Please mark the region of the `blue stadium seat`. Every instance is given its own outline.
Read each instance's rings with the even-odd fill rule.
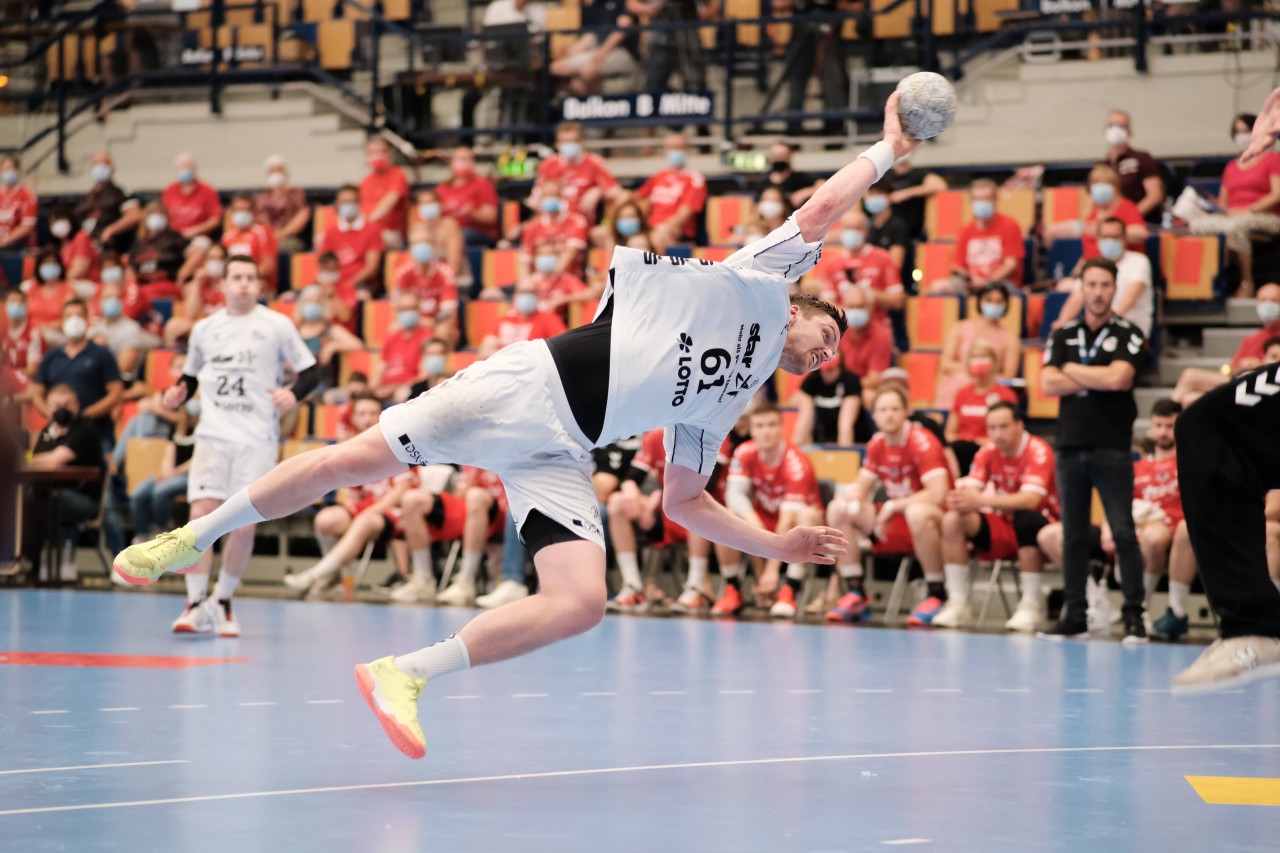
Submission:
[[[1045,267],[1049,278],[1056,281],[1070,273],[1082,256],[1082,241],[1076,238],[1056,239],[1046,252]]]

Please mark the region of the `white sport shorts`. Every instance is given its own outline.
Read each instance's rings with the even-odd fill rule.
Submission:
[[[604,549],[603,529],[595,490],[591,481],[591,444],[579,429],[568,404],[554,362],[544,340],[511,344],[486,360],[474,364],[419,397],[386,410],[379,421],[384,437],[394,454],[408,465],[417,466],[439,463],[456,463],[490,470],[502,478],[511,511],[520,530],[533,509]]]
[[[278,462],[279,450],[277,442],[233,442],[214,438],[196,437],[189,474],[187,496],[189,501],[204,499],[224,500],[272,470]]]

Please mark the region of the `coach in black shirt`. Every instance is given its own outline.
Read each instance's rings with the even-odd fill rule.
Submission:
[[[800,446],[816,443],[834,443],[851,446],[855,440],[855,428],[861,409],[862,386],[858,376],[845,368],[840,358],[836,357],[820,366],[819,370],[808,374],[801,385],[794,401],[799,411],[793,442]]]
[[[1092,489],[1097,489],[1113,534],[1122,577],[1125,643],[1146,642],[1143,618],[1143,558],[1137,542],[1131,507],[1133,494],[1132,433],[1137,411],[1132,389],[1137,367],[1145,356],[1145,340],[1139,329],[1111,312],[1116,286],[1117,267],[1109,260],[1097,258],[1085,262],[1082,271],[1084,317],[1056,331],[1048,343],[1041,379],[1043,393],[1060,397],[1056,468],[1064,536],[1063,561],[1065,608],[1060,621],[1045,634],[1052,637],[1073,637],[1087,634],[1086,599]]]

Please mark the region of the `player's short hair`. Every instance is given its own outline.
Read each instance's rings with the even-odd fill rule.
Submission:
[[[558,136],[566,132],[576,133],[580,138],[584,136],[582,125],[576,122],[562,122],[555,128],[555,135]]]
[[[873,400],[873,408],[880,398],[887,394],[895,395],[902,404],[904,408],[909,409],[910,405],[906,391],[895,385],[880,387],[875,394]]]
[[[346,184],[340,185],[335,196],[347,191],[359,194],[359,188],[352,184],[348,183]]]
[[[318,256],[317,263],[320,264],[325,264],[336,263],[340,264],[340,260],[336,253],[329,251],[325,251]]]
[[[6,301],[10,297],[15,296],[19,297],[22,302],[26,302],[28,298],[26,292],[19,287],[12,287],[5,291],[5,297]]]
[[[1090,269],[1098,268],[1107,271],[1110,275],[1113,283],[1115,283],[1118,277],[1118,269],[1115,263],[1104,257],[1095,257],[1086,261],[1081,270],[1081,279],[1085,273]]]
[[[986,189],[990,190],[994,193],[998,188],[996,182],[988,178],[980,178],[973,181],[970,186],[970,191],[978,189]]]
[[[1115,216],[1111,216],[1104,220],[1099,224],[1099,228],[1103,225],[1108,225],[1117,224],[1121,226],[1122,230],[1127,229],[1127,224],[1121,219]]]
[[[78,297],[74,297],[65,301],[62,307],[62,313],[65,313],[67,308],[78,307],[85,311],[86,315],[88,312],[88,305],[86,301]]]
[[[801,293],[790,296],[790,304],[799,307],[802,315],[807,316],[822,313],[832,318],[836,323],[838,330],[838,338],[842,338],[848,327],[847,319],[843,310],[830,303],[808,294]]]
[[[1280,345],[1280,336],[1273,336],[1264,343],[1262,350],[1265,353],[1269,349],[1274,346]]]
[[[234,194],[232,197],[232,202],[240,201],[244,201],[249,203],[251,207],[256,207],[256,204],[254,196],[248,193],[240,192]]]
[[[1163,398],[1154,402],[1152,406],[1151,413],[1151,417],[1174,417],[1180,414],[1183,408],[1181,404],[1169,398]]]
[[[370,393],[362,392],[361,393],[353,394],[350,400],[353,412],[358,403],[362,402],[372,402],[378,405],[380,410],[382,407],[382,401],[376,396]]]
[[[1234,135],[1234,127],[1237,122],[1244,123],[1251,132],[1257,120],[1257,115],[1250,113],[1239,113],[1232,120],[1229,132],[1230,135]]]
[[[894,183],[891,176],[885,176],[870,186],[867,191],[868,193],[873,192],[882,193],[887,195],[892,193],[894,189]]]
[[[448,349],[448,343],[444,340],[438,337],[433,337],[424,342],[423,347],[424,350],[433,345],[441,345]]]
[[[252,265],[257,274],[259,271],[257,261],[245,254],[232,254],[225,259],[225,269],[229,270],[231,264],[236,263],[246,263]]]
[[[1006,400],[1000,400],[989,407],[987,411],[987,415],[1000,411],[1008,411],[1016,422],[1022,422],[1023,418],[1016,405]]]
[[[766,400],[759,403],[750,411],[750,417],[755,417],[763,415],[774,415],[781,416],[781,409],[775,403]]]
[[[348,383],[364,383],[366,384],[370,381],[368,375],[362,371],[352,371],[348,377]]]

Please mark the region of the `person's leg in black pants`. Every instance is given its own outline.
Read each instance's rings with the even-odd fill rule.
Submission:
[[[1076,450],[1063,450],[1057,455],[1056,470],[1062,516],[1063,537],[1064,621],[1084,623],[1087,609],[1086,596],[1086,582],[1088,573],[1092,494],[1093,484],[1089,473],[1088,451]]]
[[[1126,450],[1099,449],[1091,452],[1090,466],[1092,479],[1098,491],[1115,544],[1121,575],[1121,583],[1124,596],[1123,612],[1127,616],[1140,618],[1143,612],[1144,588],[1143,581],[1144,561],[1137,541],[1132,509],[1134,492],[1132,453]]]

